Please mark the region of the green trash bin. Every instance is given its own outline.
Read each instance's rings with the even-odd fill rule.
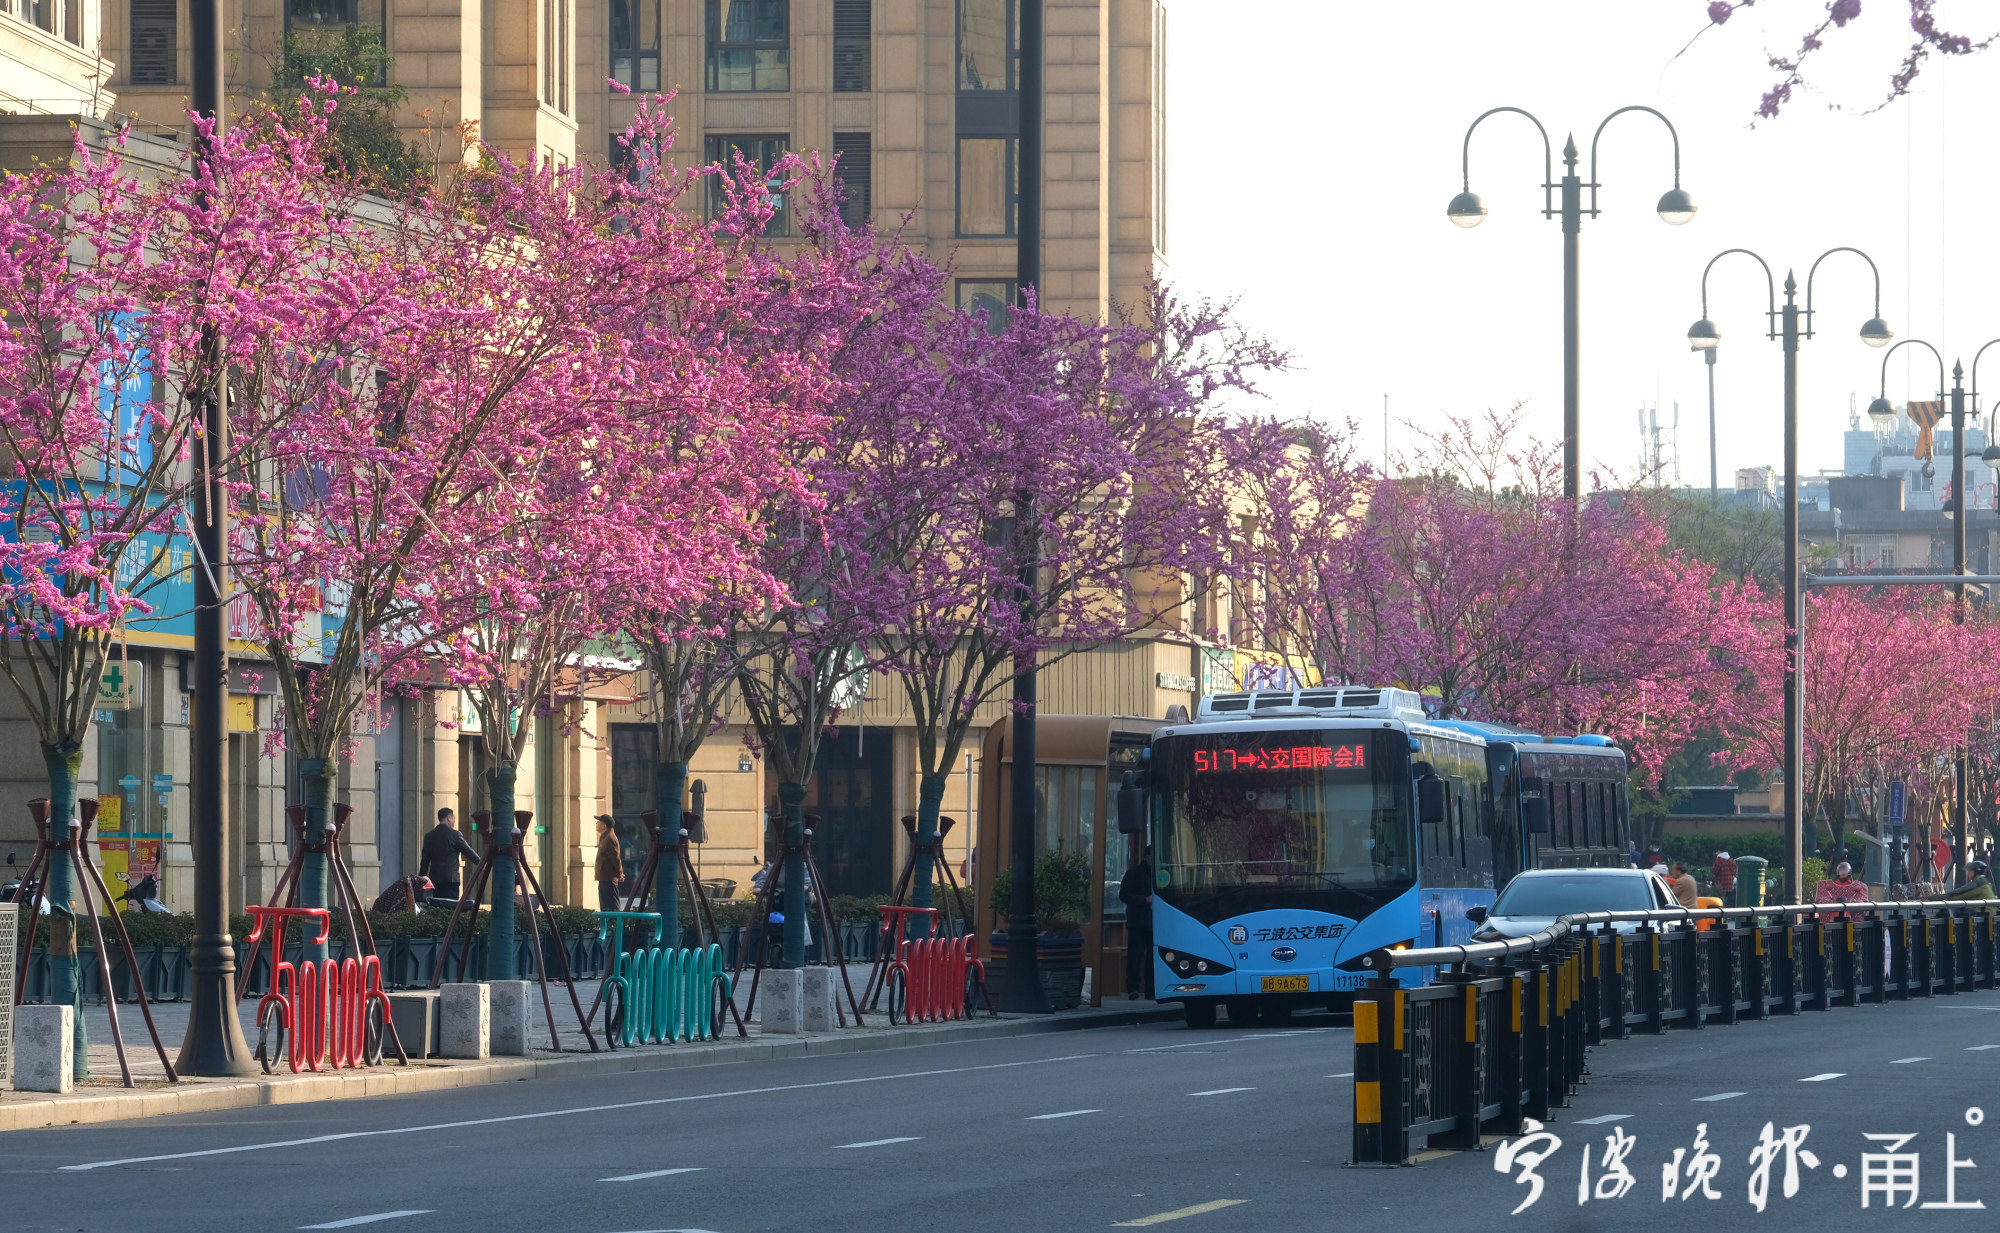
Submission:
[[[1766,871],[1768,863],[1765,858],[1753,856],[1735,857],[1737,868],[1735,902],[1730,906],[1741,907],[1757,907],[1765,905],[1764,892]]]

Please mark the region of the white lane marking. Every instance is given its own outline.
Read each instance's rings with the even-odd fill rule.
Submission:
[[[1123,1222],[1113,1222],[1113,1227],[1143,1227],[1185,1218],[1250,1202],[1242,1199],[1222,1199],[1199,1204],[1172,1211]]]
[[[1930,1060],[1928,1057],[1917,1056],[1901,1058],[1892,1060],[1889,1064],[1910,1064]]]
[[[704,1171],[701,1167],[682,1167],[665,1169],[598,1179],[602,1182],[627,1182]]]
[[[1619,1113],[1621,1114],[1609,1114],[1587,1119],[1581,1119],[1575,1124],[1584,1125],[1599,1125],[1629,1119],[1632,1115]]]
[[[1940,1009],[1949,1009],[1983,1011],[2000,1011],[2000,1005],[1970,1005],[1958,1004],[1936,1007]]]
[[[835,1150],[865,1148],[895,1144],[914,1141],[918,1141],[921,1137],[893,1137],[875,1140],[859,1142],[836,1146]]]
[[[320,1224],[298,1227],[303,1230],[323,1230],[338,1229],[424,1214],[432,1214],[433,1208],[419,1210],[400,1210],[353,1217]]]
[[[1735,1091],[1729,1091],[1710,1095],[1693,1099],[1697,1102],[1717,1102],[1743,1096],[1747,1092]]]
[[[1337,1074],[1327,1075],[1326,1078],[1348,1078],[1353,1077],[1354,1072],[1342,1072]]]
[[[719,1099],[853,1085],[894,1080],[976,1072],[1087,1059],[1101,1055],[1087,1054],[1040,1059],[776,1086],[562,1109],[452,1122],[341,1133],[188,1152],[118,1159],[62,1166],[57,1171],[87,1171],[105,1167],[215,1156],[372,1137],[437,1131]]]
[[[672,1229],[630,1231],[630,1233],[715,1233],[711,1230],[686,1228]]]
[[[1229,1087],[1231,1088],[1215,1089],[1190,1093],[1189,1096],[1209,1096],[1256,1090],[1252,1087]]]
[[[1967,1051],[1983,1051],[1996,1049],[2000,1049],[2000,1044],[1984,1044],[1986,1045],[1970,1046]]]
[[[1259,1039],[1259,1037],[1246,1035],[1232,1038],[1211,1038],[1170,1045],[1127,1050],[1122,1052],[1134,1054],[1209,1046],[1226,1043],[1234,1043]]]
[[[1069,1111],[1031,1116],[1023,1120],[1054,1120],[1101,1112],[1101,1109],[1081,1109]]]
[[[1822,1082],[1845,1077],[1845,1072],[1826,1072],[1800,1079],[1799,1082]]]

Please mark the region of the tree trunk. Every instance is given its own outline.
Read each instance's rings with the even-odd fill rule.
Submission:
[[[942,773],[927,771],[921,776],[916,839],[919,849],[915,857],[911,905],[920,908],[932,906],[933,861],[927,849],[936,844],[941,807],[946,789],[946,777]],[[920,915],[909,921],[909,935],[914,941],[928,937],[929,921]],[[945,911],[955,911],[957,904],[948,904]]]
[[[88,1035],[83,1011],[74,908],[76,872],[64,847],[58,845],[51,855],[42,893],[49,903],[48,925],[53,1004],[73,1006],[74,1079],[81,1080],[88,1076]],[[71,836],[71,821],[75,818],[78,781],[82,759],[81,744],[67,741],[53,745],[42,745],[50,789],[48,824],[51,843],[65,845]]]
[[[689,767],[685,761],[662,761],[655,767],[654,806],[658,814],[660,831],[665,843],[656,869],[654,890],[655,910],[661,914],[661,927],[657,945],[665,949],[677,948],[680,944],[678,897],[683,803]]]
[[[515,913],[516,855],[512,847],[517,766],[511,760],[498,763],[487,772],[490,811],[488,843],[498,847],[491,866],[491,913],[485,951],[484,976],[487,981],[516,979],[516,942]]]
[[[299,766],[306,813],[301,842],[309,849],[303,853],[299,878],[299,907],[327,909],[328,852],[312,851],[312,847],[327,848],[329,840],[326,825],[328,807],[335,771],[333,760],[329,758],[310,758],[300,760]],[[319,930],[309,926],[304,933],[303,962],[323,962],[328,956],[328,946],[312,942]],[[355,953],[356,940],[349,939],[349,953]]]
[[[781,967],[790,969],[803,968],[805,961],[807,918],[808,911],[804,851],[804,825],[802,805],[806,790],[802,784],[785,779],[778,784],[778,794],[784,818],[784,861],[782,872],[783,913]]]

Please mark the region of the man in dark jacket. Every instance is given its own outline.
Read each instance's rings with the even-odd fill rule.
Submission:
[[[1128,868],[1120,882],[1119,898],[1126,908],[1126,980],[1129,1001],[1138,999],[1143,991],[1147,998],[1154,997],[1152,952],[1154,948],[1152,914],[1154,873],[1152,848],[1147,846],[1138,862]]]
[[[461,857],[477,862],[479,855],[458,831],[453,809],[446,807],[437,811],[437,823],[423,841],[419,874],[428,877],[432,883],[431,900],[452,902],[460,899]]]

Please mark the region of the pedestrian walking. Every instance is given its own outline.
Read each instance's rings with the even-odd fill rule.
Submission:
[[[1137,1000],[1143,992],[1148,999],[1154,997],[1152,952],[1153,948],[1152,893],[1154,885],[1153,850],[1148,845],[1138,861],[1128,868],[1121,879],[1119,898],[1126,908],[1126,955],[1125,978],[1129,1000]]]
[[[458,831],[454,809],[448,807],[438,809],[434,828],[426,834],[422,845],[419,875],[428,877],[432,887],[430,897],[432,902],[444,901],[455,903],[460,897],[462,858],[477,863],[480,856]]]
[[[1737,864],[1728,851],[1722,850],[1716,853],[1711,868],[1713,882],[1719,894],[1726,896],[1734,893],[1737,873]]]
[[[621,846],[611,814],[596,815],[597,828],[597,852],[595,860],[595,877],[597,882],[600,911],[618,911],[621,906],[620,887],[624,879]]]

